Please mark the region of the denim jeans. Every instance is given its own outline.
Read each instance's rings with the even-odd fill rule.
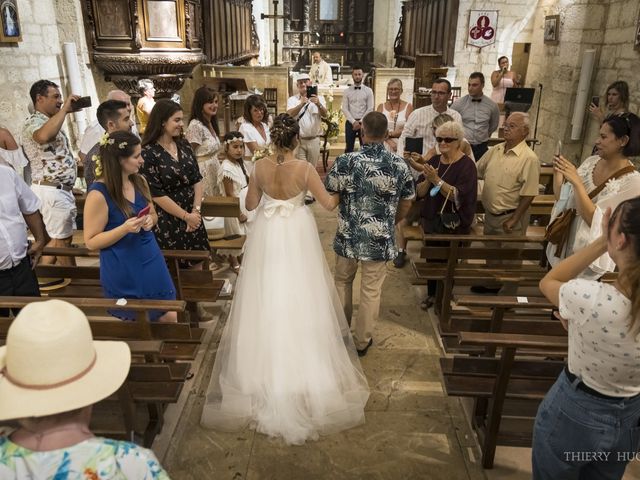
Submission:
[[[630,399],[602,399],[576,388],[579,378],[572,384],[563,371],[557,380],[545,397],[537,412],[533,435],[532,460],[533,480],[589,480],[622,479],[627,463],[631,460],[640,460],[640,454],[636,455],[640,438],[640,395]]]

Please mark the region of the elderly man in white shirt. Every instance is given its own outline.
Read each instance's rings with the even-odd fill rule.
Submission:
[[[432,126],[432,122],[439,114],[446,113],[451,116],[453,120],[463,125],[462,119],[460,113],[448,107],[448,101],[451,96],[451,85],[449,81],[443,78],[435,80],[432,85],[431,96],[432,104],[424,107],[419,108],[413,111],[407,120],[402,133],[398,140],[397,147],[397,154],[408,158],[409,151],[405,156],[405,144],[406,138],[423,138],[423,146],[422,152],[415,152],[423,155],[436,145],[435,135]],[[415,169],[413,171],[415,177],[417,177]]]
[[[41,203],[37,196],[14,170],[4,162],[0,162],[0,185],[4,185],[0,192],[0,245],[0,296],[40,296],[38,282],[33,269],[45,245],[49,241],[42,218],[39,210]],[[34,241],[30,246],[27,237],[27,226],[33,235]],[[0,316],[7,316],[7,312],[0,308]]]
[[[362,118],[368,113],[374,110],[374,98],[372,89],[362,84],[364,73],[361,67],[354,66],[352,72],[352,78],[354,82],[344,93],[342,104],[342,110],[346,118],[345,131],[345,142],[346,144],[345,153],[353,152],[355,144],[355,139],[358,138],[362,148],[362,138],[361,134]]]
[[[297,156],[299,159],[307,161],[315,167],[317,164],[320,154],[320,137],[322,134],[322,118],[327,115],[326,103],[323,96],[317,94],[317,87],[313,87],[315,91],[308,95],[308,87],[312,87],[310,76],[306,74],[299,74],[296,80],[296,83],[299,93],[290,97],[287,102],[287,113],[297,120],[300,128],[299,135],[299,144]],[[313,197],[307,196],[307,203],[313,202]]]

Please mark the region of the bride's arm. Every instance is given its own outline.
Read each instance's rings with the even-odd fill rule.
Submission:
[[[247,195],[245,201],[245,206],[248,211],[252,211],[259,205],[261,198],[262,194],[262,190],[259,186],[255,174],[256,170],[255,165],[250,176],[248,187]]]
[[[340,198],[338,194],[330,194],[325,188],[320,177],[315,168],[314,168],[309,164],[308,184],[307,185],[308,189],[321,206],[327,210],[334,210],[339,203]]]

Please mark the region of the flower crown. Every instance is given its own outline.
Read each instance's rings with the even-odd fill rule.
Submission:
[[[223,142],[224,144],[228,145],[237,141],[245,142],[244,141],[244,137],[234,137],[229,139],[228,139]]]
[[[103,172],[101,156],[98,154],[93,155],[92,159],[95,165],[94,169],[96,177],[101,177]],[[110,137],[108,133],[105,133],[100,139],[99,144],[101,147],[105,147],[115,144],[115,140]],[[127,147],[128,143],[124,141],[117,144],[119,150],[121,150]]]
[[[113,145],[115,144],[115,140],[107,133],[104,133],[99,142],[100,146],[104,146]],[[119,149],[123,149],[127,147],[128,143],[125,141],[118,143],[118,145],[117,145]]]

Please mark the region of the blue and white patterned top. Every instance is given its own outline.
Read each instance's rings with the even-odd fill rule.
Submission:
[[[118,441],[98,437],[89,439],[67,448],[48,451],[33,451],[22,447],[14,443],[6,436],[0,436],[0,479],[5,480],[38,479],[73,480],[171,480],[151,451],[128,442]]]
[[[588,386],[605,395],[617,397],[630,397],[640,393],[640,343],[629,327],[632,323],[631,308],[631,300],[612,285],[584,279],[574,279],[562,285],[560,291],[559,314],[568,321],[568,365],[571,372],[580,378]]]
[[[402,158],[386,150],[382,143],[365,145],[361,151],[343,154],[338,157],[325,180],[325,185],[328,191],[340,194],[338,226],[334,242],[334,250],[338,255],[348,258],[369,261],[385,261],[394,259],[397,255],[397,249],[395,243],[395,217],[399,200],[409,200],[415,198],[415,191],[413,179],[408,167]]]

